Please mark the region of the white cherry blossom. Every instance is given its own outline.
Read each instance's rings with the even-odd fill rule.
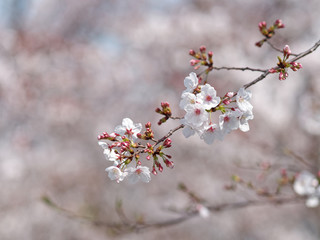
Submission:
[[[193,72],[191,72],[188,77],[187,76],[184,80],[184,85],[186,88],[187,89],[183,92],[193,92],[193,90],[197,87],[199,83],[199,79],[197,78],[197,74]]]
[[[195,94],[188,92],[183,92],[181,96],[181,100],[179,105],[181,109],[185,110],[187,106],[191,104],[195,104],[196,102],[201,103],[200,101]]]
[[[124,180],[124,178],[129,174],[126,172],[122,172],[118,167],[114,166],[111,166],[109,167],[104,170],[108,173],[108,177],[112,180],[116,180],[119,184],[119,182]]]
[[[222,140],[222,133],[218,125],[211,123],[204,127],[204,129],[200,137],[202,139],[208,144],[212,144],[213,143],[215,139]]]
[[[220,97],[217,97],[216,94],[216,90],[209,84],[205,84],[205,85],[201,87],[201,91],[198,95],[200,99],[202,99],[205,109],[210,109],[216,107],[220,102]]]
[[[137,134],[138,132],[139,134],[142,129],[142,124],[140,123],[134,124],[132,120],[129,118],[124,118],[122,122],[122,125],[118,125],[115,129],[115,133],[119,134],[122,136],[126,135],[128,138],[132,138],[132,139],[134,142],[137,138]]]
[[[230,133],[233,129],[234,130],[238,129],[239,125],[239,118],[242,114],[243,113],[239,110],[237,109],[234,111],[229,111],[224,114],[219,116],[219,124],[220,128],[224,134]]]
[[[248,122],[248,120],[252,120],[254,117],[251,111],[245,111],[247,112],[243,112],[241,116],[239,118],[240,122],[239,120],[239,129],[244,132],[246,132],[250,130]]]
[[[320,200],[319,201],[320,195],[320,187],[318,179],[312,174],[310,172],[306,171],[302,171],[296,178],[294,183],[293,186],[294,191],[299,195],[308,197],[306,201],[306,206],[311,208],[319,206]]]
[[[104,152],[103,152],[105,156],[108,161],[112,161],[117,162],[118,158],[119,158],[119,154],[117,154],[114,150],[114,149],[109,150],[111,149],[108,146],[108,144],[102,141],[99,141],[98,143],[104,150]]]
[[[244,112],[251,111],[252,111],[253,107],[249,101],[250,100],[252,95],[250,91],[246,91],[244,88],[240,88],[238,92],[237,91],[236,100],[237,104],[240,110]]]
[[[293,186],[294,191],[299,195],[303,195],[301,196],[307,195],[311,195],[315,193],[316,192],[316,188],[319,184],[318,181],[314,175],[307,171],[302,171],[296,178],[294,183]]]
[[[208,111],[207,113],[203,105],[199,103],[196,103],[191,105],[187,105],[185,111],[187,112],[184,118],[185,122],[185,124],[190,126],[193,128],[197,128],[203,125],[204,122],[208,120]]]
[[[190,138],[189,137],[194,135],[196,131],[194,129],[187,125],[185,125],[185,127],[183,129],[183,134],[186,138]]]
[[[151,178],[150,175],[150,171],[148,167],[144,166],[139,166],[135,167],[137,168],[129,167],[124,171],[128,173],[128,177],[127,178],[129,182],[133,184],[139,182],[137,181],[141,181],[146,183],[150,182]]]

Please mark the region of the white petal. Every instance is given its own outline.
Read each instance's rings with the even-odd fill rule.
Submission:
[[[313,208],[319,206],[319,198],[315,196],[311,196],[313,197],[309,197],[306,201],[306,206],[310,208]]]
[[[100,146],[104,149],[108,149],[108,144],[106,142],[100,141],[98,142],[99,146]]]

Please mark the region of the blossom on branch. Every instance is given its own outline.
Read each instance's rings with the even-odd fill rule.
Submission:
[[[142,130],[142,125],[141,123],[135,124],[133,122],[130,118],[124,118],[122,122],[122,125],[117,126],[114,131],[116,133],[122,136],[126,136],[130,139],[131,137],[134,142],[137,138],[137,134]]]
[[[134,184],[138,182],[139,181],[145,182],[146,183],[150,182],[151,178],[150,175],[150,171],[148,167],[144,166],[137,166],[136,168],[130,167],[126,169],[126,171],[128,174],[127,178],[129,182],[129,183]]]
[[[320,188],[319,181],[314,175],[307,171],[302,171],[296,178],[294,182],[293,187],[294,191],[299,195],[303,196],[307,196],[306,205],[308,207],[315,207],[319,206],[320,200],[319,202],[320,194]]]

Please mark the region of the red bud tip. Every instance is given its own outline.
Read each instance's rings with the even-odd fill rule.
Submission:
[[[200,45],[200,52],[203,53],[206,51],[206,46],[202,45],[201,47]]]

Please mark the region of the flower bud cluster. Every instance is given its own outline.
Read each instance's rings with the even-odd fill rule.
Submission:
[[[156,108],[156,112],[162,115],[164,115],[164,117],[159,120],[158,125],[162,125],[161,124],[166,122],[172,115],[171,109],[169,103],[167,102],[161,102],[161,110],[160,108]]]
[[[160,145],[156,148],[155,146],[161,142],[154,140],[154,134],[151,128],[151,124],[149,121],[145,126],[145,131],[141,134],[142,127],[142,123],[134,124],[132,120],[128,118],[124,118],[121,125],[120,125],[115,128],[113,133],[109,134],[105,132],[98,136],[98,143],[103,149],[105,158],[109,161],[113,163],[113,165],[106,168],[108,175],[111,180],[116,180],[118,183],[126,179],[131,183],[135,183],[139,181],[148,182],[151,180],[150,173],[157,174],[156,168],[162,173],[163,168],[158,159],[162,158],[164,164],[169,168],[173,168],[173,162],[169,160],[171,156],[164,153],[162,149],[171,148],[171,141],[169,138],[163,139],[163,145]],[[153,156],[153,167],[152,171],[146,166],[141,166],[140,154],[147,154],[146,160],[150,160]],[[144,145],[137,141],[140,140],[149,140],[153,141],[153,145],[148,142]],[[165,108],[169,107],[167,103],[163,103],[161,107]],[[135,162],[135,167],[129,167],[130,162]]]
[[[206,66],[208,67],[206,71],[206,73],[208,73],[212,70],[213,62],[212,58],[213,56],[213,52],[211,51],[210,50],[207,54],[206,52],[206,48],[203,44],[199,49],[200,50],[199,52],[195,52],[195,51],[191,49],[189,52],[189,55],[193,56],[195,58],[190,60],[190,65],[194,67],[195,70],[199,69],[202,66]]]
[[[282,20],[278,19],[274,22],[275,23],[268,28],[267,29],[267,25],[265,21],[260,22],[258,25],[260,32],[265,38],[261,40],[255,44],[256,46],[261,47],[266,40],[271,38],[275,33],[275,29],[277,29],[284,28],[285,26],[282,22]]]
[[[296,71],[302,68],[302,66],[300,63],[292,62],[287,62],[288,58],[290,57],[291,53],[290,47],[287,44],[283,49],[283,56],[282,60],[278,55],[278,59],[277,68],[273,68],[269,69],[269,72],[272,73],[279,73],[279,80],[285,80],[288,76],[287,69],[290,68],[294,71]]]
[[[293,186],[294,191],[299,195],[307,197],[306,204],[307,207],[315,207],[319,206],[320,200],[320,179],[314,176],[314,175],[307,171],[303,171],[298,174],[298,175],[295,180]]]
[[[252,111],[253,107],[250,103],[251,93],[242,88],[236,93],[228,92],[222,99],[216,95],[216,90],[211,85],[207,83],[204,85],[199,84],[199,80],[196,74],[192,72],[184,79],[184,83],[186,90],[181,94],[180,108],[184,110],[186,113],[184,117],[181,121],[185,126],[183,130],[184,136],[188,138],[196,133],[208,144],[212,144],[215,139],[223,140],[224,136],[234,130],[239,129],[245,132],[249,130],[248,120],[254,119]],[[214,123],[213,114],[218,110],[221,112],[216,123]]]

